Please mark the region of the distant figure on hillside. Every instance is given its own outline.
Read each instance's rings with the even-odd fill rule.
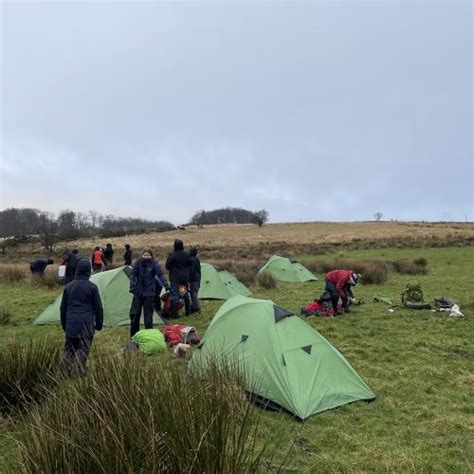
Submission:
[[[153,258],[153,252],[149,249],[145,249],[133,265],[129,278],[130,280],[130,292],[134,294],[130,310],[130,318],[131,322],[130,333],[130,338],[140,330],[140,317],[143,309],[145,330],[153,328],[153,311],[156,292],[159,285],[159,292],[163,285],[168,291],[170,287],[161,267],[158,261]]]
[[[76,271],[77,264],[77,260],[76,256],[78,252],[76,248],[72,251],[66,248],[64,255],[63,253],[62,259],[66,268],[65,269],[65,277],[64,282],[66,285],[74,279]]]
[[[32,274],[41,276],[42,277],[44,276],[45,270],[48,265],[52,265],[54,263],[52,259],[39,258],[34,260],[30,263],[30,270]]]
[[[91,266],[88,260],[84,258],[78,261],[75,279],[65,287],[60,308],[61,325],[65,333],[65,344],[62,368],[69,375],[84,375],[86,367],[88,356],[92,343],[95,330],[101,331],[103,324],[103,308],[97,285],[89,281]]]
[[[329,292],[331,296],[331,300],[334,312],[334,314],[342,314],[342,310],[338,310],[338,304],[339,298],[341,298],[343,311],[347,313],[351,312],[349,305],[351,301],[356,302],[351,287],[356,285],[362,276],[350,270],[334,270],[325,274],[325,284],[326,282],[325,290]]]
[[[129,244],[126,244],[125,247],[125,251],[123,255],[124,263],[124,265],[132,266],[132,252],[131,248]]]
[[[105,248],[103,252],[103,261],[107,269],[113,262],[113,257],[114,251],[111,243],[107,243]]]
[[[170,295],[172,306],[172,312],[173,316],[177,316],[180,297],[179,292],[179,286],[181,285],[187,288],[189,287],[189,275],[193,266],[193,263],[188,253],[184,249],[184,245],[182,241],[177,238],[174,242],[174,250],[168,257],[166,264],[166,268],[169,272],[170,285],[171,287]],[[185,305],[185,312],[187,316],[191,313],[191,307],[189,295],[184,295]]]
[[[95,274],[102,271],[104,267],[103,258],[103,253],[100,247],[96,246],[92,255],[91,259],[92,263],[92,267]]]
[[[199,257],[197,256],[198,252],[196,247],[192,247],[189,253],[192,263],[192,265],[189,277],[189,283],[191,303],[191,313],[201,313],[200,304],[198,295],[200,287],[201,275],[201,266]]]

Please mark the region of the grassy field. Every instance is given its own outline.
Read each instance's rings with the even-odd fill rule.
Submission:
[[[474,247],[458,247],[437,248],[383,248],[363,250],[339,249],[318,256],[300,252],[292,256],[311,266],[317,260],[342,259],[360,261],[377,259],[386,260],[426,258],[429,265],[427,274],[414,276],[390,273],[387,281],[380,285],[362,285],[356,288],[356,296],[366,303],[353,313],[336,318],[308,318],[308,322],[340,350],[372,389],[378,398],[372,403],[357,403],[314,416],[304,423],[297,423],[284,414],[263,412],[267,431],[282,430],[285,446],[293,445],[293,457],[287,470],[297,472],[362,472],[366,471],[389,472],[474,472]],[[9,323],[0,327],[0,351],[14,338],[22,342],[48,335],[62,337],[59,327],[35,327],[32,322],[45,306],[54,300],[61,289],[33,288],[28,279],[15,283],[1,283],[0,288],[0,307],[5,308],[13,315]],[[465,318],[454,319],[440,313],[402,309],[397,306],[392,314],[385,305],[371,302],[374,294],[388,296],[397,302],[405,283],[411,280],[420,280],[427,300],[443,295],[459,300]],[[299,307],[320,294],[323,287],[322,274],[319,281],[305,284],[278,284],[277,288],[265,289],[250,285],[255,297],[268,298],[299,315]],[[106,329],[95,338],[95,347],[116,353],[127,340],[128,327]],[[203,315],[189,319],[202,335],[222,302],[203,302]],[[6,469],[5,459],[15,459],[17,453],[15,444],[9,436],[0,438],[0,472]],[[22,427],[0,420],[0,428],[10,435]],[[235,238],[237,231],[229,236],[230,241]],[[219,237],[223,246],[226,239]],[[365,231],[371,233],[370,225]]]

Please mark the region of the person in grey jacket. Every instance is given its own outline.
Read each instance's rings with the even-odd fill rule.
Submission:
[[[85,373],[88,356],[92,343],[95,330],[102,331],[103,323],[103,309],[98,287],[88,280],[91,274],[91,266],[88,260],[83,258],[79,260],[77,265],[75,279],[64,288],[60,311],[61,325],[65,333],[65,344],[63,361],[69,373],[72,366],[77,366],[78,374],[81,375]]]

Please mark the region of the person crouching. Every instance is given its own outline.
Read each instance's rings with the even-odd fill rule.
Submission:
[[[329,292],[331,296],[331,300],[334,312],[334,314],[342,314],[342,311],[338,309],[339,298],[341,298],[343,311],[347,313],[351,312],[349,305],[354,298],[354,295],[351,288],[359,282],[361,275],[349,270],[334,270],[325,274],[325,284],[326,282],[325,290]]]
[[[87,259],[80,259],[77,265],[75,279],[65,286],[60,309],[61,323],[65,336],[65,343],[62,368],[65,375],[85,375],[87,360],[91,348],[95,330],[102,331],[103,323],[103,309],[98,287],[88,280],[91,274],[91,265]]]

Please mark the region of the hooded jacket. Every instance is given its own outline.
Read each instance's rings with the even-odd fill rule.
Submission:
[[[103,309],[98,287],[93,283],[89,281],[91,270],[91,266],[88,260],[84,258],[78,261],[76,272],[75,279],[65,287],[60,308],[61,322],[62,327],[68,337],[91,337],[94,333],[94,329],[101,330],[103,325]]]
[[[132,267],[129,278],[130,280],[130,290],[134,295],[142,297],[154,297],[156,292],[156,282],[158,281],[162,286],[167,287],[168,283],[160,265],[154,258],[148,259],[144,259],[140,257],[136,261]]]
[[[31,262],[30,265],[30,269],[32,273],[35,273],[43,275],[47,266],[54,263],[52,259],[47,259],[39,258],[41,259],[36,259]]]
[[[174,250],[168,257],[166,264],[166,268],[169,272],[169,277],[171,282],[181,284],[187,284],[189,281],[190,273],[193,266],[193,263],[189,254],[184,250],[184,246],[181,240],[176,239],[174,242]]]
[[[350,289],[350,285],[349,281],[354,271],[344,270],[334,270],[329,272],[325,275],[325,280],[330,282],[334,284],[338,293],[341,298],[345,298],[347,292],[352,293]]]
[[[189,276],[189,282],[200,282],[201,278],[201,266],[199,257],[197,255],[197,249],[193,247],[192,249],[191,247],[189,254],[191,259],[192,265]]]

